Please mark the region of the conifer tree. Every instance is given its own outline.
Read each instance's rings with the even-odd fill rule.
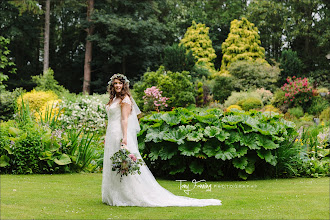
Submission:
[[[228,69],[230,65],[234,62],[238,60],[257,61],[261,63],[264,63],[268,64],[265,58],[265,49],[260,46],[261,42],[257,27],[255,27],[253,23],[249,22],[246,18],[242,18],[242,20],[238,20],[236,19],[231,22],[230,32],[227,39],[222,44],[222,48],[223,56],[221,65],[221,69],[220,74],[228,74]]]
[[[209,28],[208,26],[207,28],[205,24],[198,23],[198,24],[194,21],[193,20],[192,25],[187,30],[185,34],[183,39],[181,40],[180,44],[183,44],[187,49],[187,51],[191,50],[193,54],[196,58],[197,60],[196,64],[199,64],[204,63],[204,64],[208,69],[213,70],[214,70],[214,65],[213,61],[216,57],[215,51],[212,46],[212,42],[209,36]]]

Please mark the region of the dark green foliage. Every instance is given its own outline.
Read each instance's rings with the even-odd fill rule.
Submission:
[[[203,84],[202,82],[198,82],[197,85],[197,94],[196,101],[196,105],[199,106],[203,105],[203,100],[204,102],[203,97],[204,97]]]
[[[297,118],[299,118],[303,116],[304,115],[304,111],[303,111],[302,107],[294,107],[296,108],[292,108],[288,109],[288,113],[289,113]]]
[[[324,70],[318,70],[311,72],[310,71],[310,76],[314,82],[312,83],[318,87],[324,87],[329,89],[330,91],[330,69]]]
[[[141,118],[140,123],[142,128],[138,136],[138,140],[140,144],[139,148],[143,155],[149,155],[146,159],[148,164],[152,164],[151,169],[157,175],[162,175],[172,178],[182,177],[191,178],[197,175],[213,179],[219,179],[222,175],[230,179],[239,177],[245,179],[249,176],[259,177],[266,175],[268,167],[277,165],[276,151],[280,149],[282,144],[287,142],[297,134],[294,128],[294,124],[285,120],[278,114],[268,114],[255,111],[245,112],[234,111],[224,115],[220,109],[196,110],[188,110],[184,108],[177,108],[172,111],[164,113],[155,113]],[[256,166],[261,164],[263,164],[262,168]]]
[[[155,86],[163,92],[162,95],[164,97],[170,98],[166,103],[168,104],[169,108],[174,107],[180,107],[195,103],[195,92],[192,81],[190,81],[191,77],[188,72],[185,71],[181,72],[177,72],[165,71],[163,65],[155,72],[147,72],[143,75],[142,80],[135,84],[134,85],[134,91],[137,97],[136,102],[142,110],[143,102],[144,90],[153,86]]]
[[[280,70],[281,68],[280,78],[278,83],[280,83],[277,85],[283,85],[286,81],[287,77],[294,77],[292,76],[301,77],[302,75],[303,64],[302,62],[299,58],[296,51],[292,51],[291,49],[287,50],[283,50],[281,55],[280,62]]]
[[[232,76],[216,76],[214,84],[212,91],[214,100],[218,100],[221,104],[222,103],[231,95],[231,92],[235,90],[235,78]]]
[[[0,94],[0,120],[6,121],[14,118],[14,113],[16,110],[16,101],[19,96],[24,92],[22,89],[23,88],[17,88],[11,92],[9,91],[2,91]]]
[[[186,71],[190,72],[194,66],[197,60],[193,55],[191,50],[188,53],[184,45],[173,44],[172,46],[169,46],[164,49],[164,56],[163,63],[165,67],[165,69],[174,72],[179,72]]]

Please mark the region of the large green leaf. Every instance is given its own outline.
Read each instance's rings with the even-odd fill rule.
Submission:
[[[238,142],[240,140],[240,136],[238,132],[236,131],[229,131],[228,134],[229,132],[229,137],[226,141],[226,144],[230,144],[236,142]]]
[[[66,165],[71,163],[71,161],[70,157],[66,154],[62,154],[59,159],[54,159],[54,162],[59,165]]]
[[[188,133],[186,137],[188,141],[200,142],[198,141],[202,140],[203,136],[203,133],[199,130],[197,131],[193,131],[190,133]]]
[[[53,160],[54,158],[53,157],[53,153],[50,151],[43,151],[45,152],[41,152],[39,158],[41,160]]]
[[[149,122],[150,121],[158,122],[163,120],[162,117],[162,113],[153,113],[152,115],[146,118]]]
[[[229,147],[228,149],[224,151],[220,150],[215,154],[215,158],[218,159],[226,160],[230,160],[235,157],[236,157],[236,149],[233,147]]]
[[[186,167],[184,166],[179,166],[175,168],[171,168],[173,169],[169,172],[170,175],[174,175],[178,173],[183,173],[185,171]]]
[[[201,175],[204,169],[202,164],[198,163],[197,161],[193,161],[189,166],[190,170],[195,174],[199,174]]]
[[[176,143],[179,145],[184,143],[184,140],[186,136],[185,132],[180,129],[172,129],[174,130],[170,130],[166,132],[163,136],[163,140],[164,140]]]
[[[265,161],[274,166],[276,166],[277,163],[276,156],[272,155],[272,152],[269,150],[259,149],[261,150],[257,150],[257,152],[258,156],[262,159],[265,159]]]
[[[239,170],[238,175],[241,179],[246,180],[248,178],[248,174],[245,172],[241,170]]]
[[[196,115],[195,118],[199,121],[203,123],[205,123],[211,125],[218,121],[219,119],[218,120],[217,116],[213,115],[206,115],[200,116],[202,115]]]
[[[178,149],[182,152],[179,154],[183,155],[188,156],[193,156],[198,153],[201,149],[201,143],[191,142],[186,142],[183,144],[178,146],[180,147]]]
[[[0,158],[0,167],[5,167],[11,165],[9,164],[10,158],[6,155],[2,155]]]
[[[253,173],[255,169],[255,165],[254,165],[256,161],[257,160],[253,157],[248,157],[248,163],[245,169],[246,173],[251,174]]]
[[[244,170],[248,164],[248,159],[245,157],[241,157],[239,158],[234,158],[232,161],[232,163],[236,168]]]
[[[164,113],[161,118],[168,124],[172,126],[179,124],[181,120],[180,121],[180,117],[179,117],[173,113]]]
[[[275,143],[267,137],[262,135],[257,135],[256,138],[256,144],[266,149],[277,149],[279,146],[280,145]]]
[[[249,148],[245,146],[236,145],[238,146],[234,149],[236,149],[237,157],[241,157],[247,154]]]
[[[210,138],[215,136],[216,135],[220,133],[221,129],[217,127],[213,126],[207,126],[204,130],[205,136],[210,137]]]
[[[230,124],[230,125],[234,125],[242,121],[243,121],[243,119],[241,115],[228,115],[224,117],[223,116],[222,122]]]
[[[154,141],[152,142],[157,143],[163,141],[163,138],[165,132],[167,132],[163,130],[159,127],[155,128],[149,127],[148,131],[146,135],[145,142],[149,142]]]
[[[259,125],[257,129],[261,134],[266,135],[274,135],[276,132],[275,128],[269,124],[267,123],[259,123]]]
[[[159,154],[159,155],[162,160],[166,160],[170,159],[175,155],[178,153],[178,148],[176,144],[168,143],[165,142]]]
[[[210,139],[206,142],[204,143],[203,150],[202,150],[208,157],[212,157],[215,156],[216,152],[220,150],[220,143],[217,139],[211,138],[213,139]]]
[[[218,140],[222,142],[229,138],[230,134],[230,133],[223,130],[222,130],[217,134],[215,136]]]
[[[15,137],[21,133],[22,133],[22,130],[19,129],[14,127],[9,127],[8,132],[8,133],[14,137]]]
[[[241,145],[243,145],[249,147],[249,149],[260,149],[260,148],[256,143],[256,138],[258,135],[254,133],[250,133],[248,134],[242,135],[240,141]]]

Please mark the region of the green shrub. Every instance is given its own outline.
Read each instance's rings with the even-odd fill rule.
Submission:
[[[310,75],[314,82],[320,87],[324,87],[330,90],[330,71],[329,69],[319,70],[321,69],[310,72]]]
[[[233,105],[229,106],[226,110],[227,112],[232,110],[233,109],[242,110],[242,108],[238,105]]]
[[[16,101],[19,96],[24,93],[24,90],[21,88],[17,88],[11,92],[5,90],[0,93],[0,120],[6,121],[14,118],[14,113],[16,110],[17,106]]]
[[[202,106],[203,104],[203,100],[204,102],[203,97],[204,97],[203,84],[202,82],[198,82],[197,85],[197,93],[196,102],[197,106]]]
[[[240,60],[235,62],[230,65],[229,70],[230,74],[236,78],[235,81],[236,87],[240,89],[245,91],[251,89],[264,88],[268,90],[274,91],[276,88],[276,84],[280,74],[280,70],[278,66],[271,66],[267,63],[260,63],[256,61],[255,62],[247,61],[242,61]]]
[[[177,72],[165,71],[163,65],[155,72],[147,72],[143,75],[142,80],[134,84],[134,89],[136,96],[136,102],[140,109],[143,109],[143,101],[144,91],[148,88],[155,86],[162,91],[163,91],[162,96],[170,98],[167,102],[169,108],[174,107],[187,106],[195,103],[195,90],[192,82],[191,81],[191,77],[188,72],[185,71],[181,72]]]
[[[323,121],[329,121],[330,119],[330,107],[329,107],[325,109],[321,112],[320,116],[320,120]]]
[[[234,77],[233,77],[229,75],[227,76],[223,75],[219,76],[215,76],[217,77],[214,79],[214,84],[212,90],[213,95],[213,99],[218,101],[221,103],[223,103],[231,94],[235,89],[234,84]]]
[[[283,90],[279,89],[277,90],[276,90],[273,97],[271,101],[272,105],[273,105],[278,108],[283,112],[285,113],[289,107],[289,104],[284,102],[286,101],[285,92]]]
[[[330,106],[330,105],[326,99],[322,97],[318,96],[316,96],[312,98],[312,100],[311,105],[307,108],[307,112],[310,114],[315,115],[317,116],[321,114],[321,112]]]
[[[252,97],[248,97],[250,98],[247,98],[239,102],[238,101],[238,105],[240,105],[241,106],[243,110],[247,111],[251,109],[258,109],[262,108],[263,104],[261,100],[258,98]]]
[[[292,108],[288,109],[289,114],[290,114],[296,117],[297,118],[299,118],[303,116],[304,115],[304,111],[303,111],[302,107],[294,107],[296,108]]]
[[[253,97],[261,100],[261,95],[254,91],[252,92],[232,92],[230,96],[228,98],[224,103],[224,106],[227,107],[231,105],[235,105],[239,103],[239,102],[248,98]]]
[[[58,84],[57,80],[55,80],[54,76],[54,72],[50,67],[47,71],[41,74],[36,76],[32,76],[32,80],[38,85],[35,88],[36,91],[47,91],[51,90],[52,91],[59,97],[61,97],[66,94],[70,92],[63,87],[63,86]]]
[[[297,76],[299,76],[298,77],[302,75],[303,64],[301,60],[299,58],[296,51],[292,51],[291,49],[287,50],[283,50],[281,55],[280,62],[280,66],[281,72],[280,74],[279,85],[283,85],[288,77]]]
[[[220,109],[200,109],[190,110],[183,108],[175,108],[173,111],[156,113],[146,116],[140,119],[141,130],[138,135],[139,151],[146,157],[145,161],[155,175],[160,175],[164,177],[187,178],[200,177],[212,179],[219,179],[222,177],[233,179],[240,178],[245,179],[249,176],[260,177],[268,174],[269,167],[277,165],[276,152],[283,144],[290,142],[297,134],[294,128],[294,124],[281,118],[281,115],[275,113],[269,114],[256,111],[244,112],[235,111],[227,112],[225,116]]]

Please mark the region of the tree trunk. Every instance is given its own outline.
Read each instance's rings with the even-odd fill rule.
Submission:
[[[85,53],[84,72],[83,91],[84,94],[90,94],[90,89],[91,75],[91,71],[92,51],[92,42],[88,40],[87,41],[86,39]],[[94,0],[88,0],[87,5],[87,18],[88,22],[91,22],[91,15],[93,11],[94,7]],[[93,34],[94,27],[91,25],[86,30],[87,34],[87,40],[88,38],[89,36]]]
[[[50,27],[50,0],[46,0],[45,7],[46,7],[45,14],[45,24],[44,41],[44,59],[43,72],[45,72],[48,70],[49,66],[49,49]]]

